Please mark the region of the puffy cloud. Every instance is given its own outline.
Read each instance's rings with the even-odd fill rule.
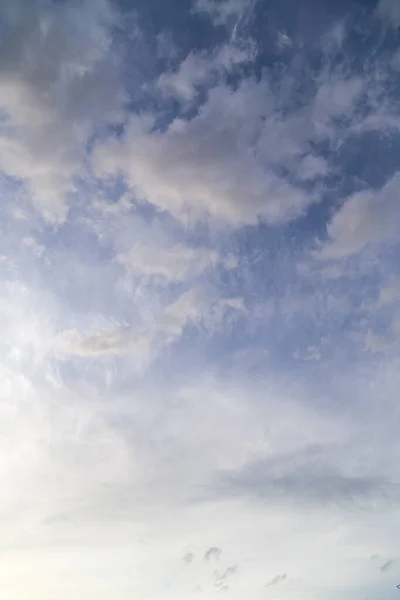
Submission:
[[[247,76],[234,84],[228,84],[221,75],[252,57],[251,51],[231,43],[209,52],[191,53],[175,71],[162,74],[156,83],[164,92],[184,101],[195,101],[193,111],[161,125],[157,112],[131,116],[121,137],[102,142],[96,146],[93,156],[94,172],[100,177],[121,174],[138,200],[147,202],[185,222],[205,218],[226,222],[234,226],[257,224],[260,220],[272,225],[285,223],[304,215],[310,205],[320,200],[324,191],[324,178],[331,173],[332,164],[316,150],[321,143],[337,146],[350,134],[354,113],[367,89],[365,78],[337,71],[322,70],[316,80],[316,87],[302,103],[291,106],[287,96],[294,83],[288,73],[279,84],[273,83],[265,71],[259,79]],[[205,98],[195,100],[196,87],[203,84],[207,89]],[[345,120],[350,124],[348,130],[340,126]]]
[[[308,154],[301,160],[298,171],[298,177],[302,180],[311,180],[318,177],[323,177],[329,173],[329,168],[327,162],[324,158],[310,154]]]
[[[119,117],[122,98],[109,29],[115,17],[107,0],[63,3],[18,0],[14,2],[3,2],[0,9],[2,49],[0,60],[0,106],[2,113],[0,132],[0,168],[8,175],[26,182],[30,199],[47,220],[56,223],[63,222],[67,214],[68,199],[75,190],[74,176],[82,173],[82,163],[85,157],[84,146],[94,126]]]
[[[368,190],[355,193],[346,200],[343,205],[336,213],[327,228],[328,240],[317,255],[323,259],[340,259],[350,256],[359,252],[369,244],[378,244],[389,242],[398,232],[397,223],[400,212],[398,197],[400,189],[400,174],[396,173],[381,189],[376,191]]]
[[[241,83],[235,91],[221,84],[210,91],[208,100],[200,109],[198,115],[190,119],[176,118],[165,131],[154,130],[153,121],[133,116],[121,142],[112,141],[97,148],[94,157],[94,167],[99,175],[122,172],[139,197],[172,214],[183,221],[208,216],[236,225],[256,223],[259,218],[273,224],[285,222],[301,215],[316,198],[277,175],[268,164],[268,160],[282,160],[284,139],[274,147],[274,136],[269,136],[268,127],[272,129],[278,140],[283,124],[271,117],[263,130],[262,123],[263,117],[271,107],[272,98],[267,83],[248,80]],[[261,136],[258,150],[253,143]],[[273,147],[278,155],[273,155]]]

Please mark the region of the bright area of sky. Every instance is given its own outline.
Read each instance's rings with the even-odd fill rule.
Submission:
[[[0,329],[0,596],[6,600],[170,600],[228,598],[234,600],[367,600],[400,598],[400,402],[400,1],[394,0],[3,0],[0,4]]]

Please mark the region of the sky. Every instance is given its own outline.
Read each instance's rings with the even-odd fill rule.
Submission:
[[[0,518],[0,590],[6,600],[231,600],[393,600],[400,595],[400,403],[400,1],[392,0],[3,0],[0,4]]]

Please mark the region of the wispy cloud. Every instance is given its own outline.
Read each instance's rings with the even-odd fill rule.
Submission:
[[[266,584],[268,586],[266,587],[274,586],[286,580],[287,576],[287,575],[285,572],[284,574],[278,575],[274,577],[271,581]]]
[[[381,565],[380,570],[383,573],[388,571],[394,565],[395,561],[391,560],[389,560],[384,563],[384,564]]]
[[[204,557],[204,561],[208,562],[212,560],[219,560],[223,551],[219,548],[215,547],[211,547],[205,552]]]

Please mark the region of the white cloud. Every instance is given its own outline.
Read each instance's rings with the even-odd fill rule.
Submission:
[[[46,359],[51,353],[55,335],[53,324],[56,313],[56,308],[50,295],[38,290],[33,290],[27,285],[17,279],[13,270],[15,280],[5,280],[0,287],[0,321],[3,333],[0,349],[2,360],[7,365],[9,360],[14,367],[27,375]]]
[[[22,245],[26,248],[30,249],[33,254],[40,258],[43,254],[45,250],[45,246],[37,242],[34,237],[30,236],[28,236],[22,239]]]
[[[363,80],[359,77],[342,78],[340,77],[332,77],[322,83],[317,92],[315,100],[315,118],[319,117],[325,120],[328,117],[335,117],[348,114],[351,112],[357,99],[365,88]]]
[[[134,210],[134,206],[132,197],[128,194],[124,194],[118,201],[110,203],[100,198],[94,200],[92,204],[93,209],[97,210],[101,213],[107,216],[116,217],[121,215],[125,215],[133,210]]]
[[[378,301],[378,307],[382,307],[396,303],[400,300],[400,278],[396,277],[391,279],[387,285],[380,290]]]
[[[244,588],[257,598],[263,598],[266,580],[272,582],[278,574],[289,573],[282,588],[283,597],[335,592],[339,575],[345,589],[359,588],[362,580],[371,588],[379,582],[379,569],[372,570],[369,557],[376,552],[384,556],[396,556],[397,541],[393,524],[398,519],[394,509],[376,498],[361,511],[355,508],[367,501],[362,495],[347,505],[301,506],[298,494],[289,505],[291,486],[279,501],[259,502],[252,499],[223,497],[215,486],[221,471],[240,472],[256,458],[268,456],[276,470],[263,475],[279,477],[291,470],[300,475],[312,473],[326,483],[326,474],[312,451],[303,454],[300,449],[318,440],[329,454],[332,444],[342,447],[348,471],[361,473],[372,456],[377,471],[382,458],[386,469],[394,469],[395,458],[388,463],[386,453],[394,457],[397,446],[373,455],[382,436],[388,438],[379,401],[375,406],[379,420],[371,419],[372,390],[365,396],[360,388],[364,410],[341,418],[327,410],[328,401],[315,419],[321,397],[313,410],[303,405],[299,386],[291,403],[281,390],[269,388],[268,379],[261,383],[262,390],[214,380],[194,382],[186,389],[127,390],[125,398],[118,389],[102,390],[90,387],[68,391],[59,379],[53,384],[8,377],[2,368],[1,413],[7,436],[2,436],[1,471],[4,484],[1,497],[2,539],[5,566],[0,576],[1,585],[11,584],[15,600],[26,597],[24,586],[28,576],[31,590],[46,600],[55,597],[97,598],[104,590],[104,581],[124,598],[140,592],[143,597],[184,598],[198,584],[213,598],[213,586],[226,574],[233,598],[240,598]],[[214,562],[194,561],[186,568],[182,563],[183,549],[189,547],[202,557],[209,548],[220,549],[217,575]],[[100,588],[93,581],[93,568],[98,575],[100,567],[103,578]],[[282,463],[280,453],[291,446],[296,450]],[[73,583],[63,576],[74,569]],[[299,553],[307,538],[307,554]],[[35,577],[26,565],[33,561]],[[132,575],[132,560],[138,569]],[[26,485],[31,490],[26,500]]]
[[[134,246],[130,251],[123,253],[117,255],[115,260],[126,268],[127,271],[150,280],[155,280],[156,282],[165,283],[177,282],[195,278],[208,268],[223,262],[216,251],[203,248],[197,248],[191,247],[178,243],[170,247],[164,248],[159,248],[141,243]]]
[[[293,85],[289,76],[281,81],[278,88],[271,84],[266,73],[258,80],[248,77],[233,87],[222,81],[207,80],[211,73],[220,74],[248,57],[247,52],[228,44],[215,53],[190,54],[174,73],[162,74],[159,84],[164,90],[184,100],[193,100],[198,83],[210,84],[206,99],[189,118],[177,117],[160,130],[157,126],[157,114],[132,115],[120,140],[111,139],[96,146],[93,156],[94,171],[100,177],[116,174],[122,174],[136,197],[170,213],[185,223],[202,218],[211,218],[237,226],[256,223],[260,220],[272,225],[284,223],[302,216],[311,204],[319,201],[324,188],[322,180],[332,169],[325,158],[312,151],[312,142],[329,142],[337,146],[348,133],[338,129],[337,119],[347,118],[351,126],[353,113],[367,87],[364,78],[322,71],[318,78],[315,94],[303,105],[287,112],[285,88]],[[319,179],[318,186],[306,191],[305,184]]]
[[[211,56],[207,53],[191,52],[181,64],[176,72],[166,72],[161,75],[158,80],[157,85],[165,94],[171,95],[182,101],[189,101],[193,99],[197,92],[196,88],[201,85],[207,83],[214,78],[222,76],[231,71],[237,66],[252,60],[254,56],[254,51],[250,46],[246,48],[240,48],[234,45],[226,44],[220,48]]]
[[[292,41],[286,32],[277,32],[277,45],[280,49],[284,49],[292,46]]]
[[[321,157],[308,154],[301,160],[298,171],[298,177],[303,180],[311,180],[317,177],[323,177],[329,173],[329,168],[327,163],[325,159]]]
[[[94,125],[117,118],[122,98],[108,30],[114,16],[107,1],[79,3],[47,3],[18,1],[2,3],[0,8],[2,47],[0,62],[0,106],[3,116],[0,128],[0,167],[5,173],[26,183],[31,200],[46,219],[56,223],[63,222],[67,214],[68,199],[74,191],[74,176],[81,172],[85,143]]]
[[[347,199],[327,226],[328,240],[319,252],[318,257],[324,259],[342,259],[359,252],[369,244],[378,244],[389,242],[398,232],[397,224],[400,213],[400,205],[398,201],[398,197],[400,190],[400,174],[396,173],[381,189],[376,191],[369,190],[355,193]]]
[[[200,287],[191,289],[183,293],[174,301],[156,314],[150,317],[145,321],[136,325],[122,324],[111,324],[86,336],[77,330],[66,330],[59,334],[56,350],[67,355],[73,355],[83,357],[93,357],[129,354],[140,358],[141,366],[147,366],[149,360],[159,353],[163,349],[180,338],[186,325],[190,323],[194,325],[203,325],[213,334],[225,320],[245,313],[245,308],[242,298],[219,299],[210,289],[205,290]]]
[[[152,130],[153,122],[136,117],[132,118],[122,142],[112,141],[97,148],[94,157],[94,166],[97,174],[104,175],[121,171],[138,196],[164,210],[170,211],[174,216],[184,221],[209,216],[235,225],[256,223],[259,217],[271,224],[281,223],[301,215],[316,198],[280,178],[269,165],[269,160],[281,161],[283,154],[284,135],[280,137],[278,145],[274,146],[274,139],[269,136],[268,127],[276,134],[280,125],[272,116],[263,132],[262,117],[271,110],[271,94],[267,83],[249,80],[241,83],[235,92],[223,84],[210,90],[208,100],[201,108],[198,115],[189,120],[176,118],[164,132]],[[260,138],[259,147],[254,147],[254,141]]]
[[[195,288],[184,293],[174,302],[166,308],[166,309],[155,322],[155,329],[168,341],[173,341],[179,338],[185,325],[190,322],[194,324],[198,324],[202,323],[212,332],[216,330],[220,324],[224,321],[225,317],[229,317],[231,310],[237,316],[245,312],[244,304],[242,298],[234,298],[222,299],[215,297],[213,291],[209,289]]]
[[[0,509],[5,566],[0,575],[2,586],[11,585],[15,600],[27,598],[26,581],[30,580],[30,592],[48,600],[54,597],[98,598],[105,590],[93,583],[93,573],[101,571],[112,593],[129,598],[133,591],[142,597],[184,598],[199,584],[211,598],[227,579],[231,595],[240,600],[243,588],[262,598],[266,581],[272,581],[278,573],[289,573],[281,593],[309,596],[319,589],[336,590],[338,574],[347,588],[367,579],[370,586],[376,582],[368,561],[373,552],[395,557],[398,543],[393,525],[397,518],[380,491],[387,491],[393,508],[398,478],[398,441],[397,364],[382,373],[382,364],[364,374],[350,368],[348,378],[335,377],[332,395],[322,393],[320,387],[303,389],[298,380],[282,385],[269,367],[245,385],[233,376],[213,377],[203,370],[185,378],[179,373],[177,386],[156,377],[148,385],[129,385],[137,354],[114,373],[110,384],[103,385],[103,372],[91,380],[85,365],[76,381],[51,356],[56,324],[65,307],[52,305],[42,289],[35,294],[26,287],[11,285],[1,294],[0,323],[2,329],[0,411],[2,434],[0,444],[0,474],[3,482]],[[179,335],[183,323],[218,314],[218,305],[227,310],[244,306],[239,299],[222,300],[208,292],[187,293],[168,306],[152,326],[171,339]],[[126,340],[123,328],[87,339],[80,349],[93,358]],[[181,557],[188,546],[201,558],[213,547],[212,558],[219,556],[217,575],[214,561],[197,560],[184,568]],[[303,545],[307,535],[307,557],[298,552]],[[336,410],[339,396],[347,410]],[[272,481],[276,495],[267,493]],[[15,347],[13,357],[8,352],[8,345]],[[132,576],[132,559],[138,570]],[[74,571],[73,584],[66,574]]]
[[[384,352],[396,344],[400,335],[400,320],[394,320],[391,324],[386,332],[382,333],[374,333],[373,331],[369,330],[361,336],[364,344],[364,349],[376,353]]]
[[[76,330],[71,330],[62,332],[59,337],[59,350],[76,356],[87,357],[94,357],[118,355],[134,350],[143,358],[143,356],[147,357],[149,350],[149,340],[144,333],[140,331],[136,331],[131,327],[127,325],[115,325],[101,330],[82,339],[82,335]]]

